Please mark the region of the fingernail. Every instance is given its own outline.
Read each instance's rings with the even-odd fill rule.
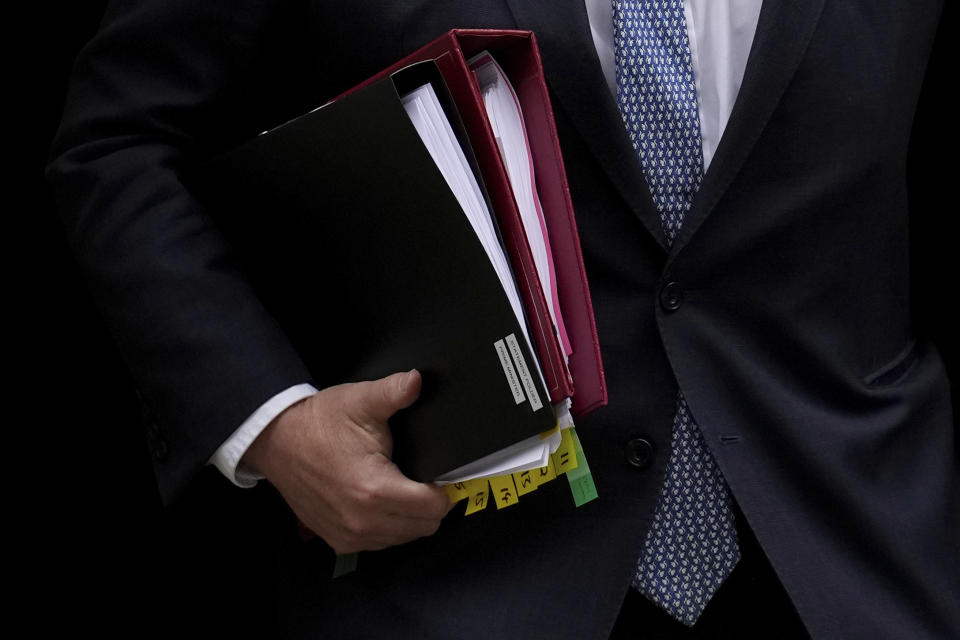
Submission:
[[[412,380],[413,370],[411,370],[403,374],[400,378],[399,384],[399,388],[401,393],[406,393],[410,384]]]

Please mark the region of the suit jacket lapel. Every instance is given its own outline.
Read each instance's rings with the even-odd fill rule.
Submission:
[[[593,41],[583,0],[507,0],[519,28],[534,30],[541,51],[548,85],[557,99],[553,108],[561,108],[569,117],[627,204],[666,251],[667,245],[658,213],[652,202],[643,174],[626,131],[617,105],[606,84]]]
[[[559,104],[572,121],[625,201],[666,251],[667,247],[658,212],[653,203],[615,101],[605,83],[590,31],[583,0],[507,0],[519,28],[535,31],[541,49],[549,85]],[[679,234],[670,249],[671,260],[689,241],[715,206],[734,178],[762,132],[797,68],[823,9],[824,0],[793,2],[786,0],[765,0],[737,100],[710,167]]]
[[[756,32],[739,93],[729,120],[707,173],[671,249],[670,260],[686,245],[713,209],[740,169],[766,125],[796,71],[812,35],[823,8],[824,0],[806,0],[799,2],[784,0],[764,0]]]

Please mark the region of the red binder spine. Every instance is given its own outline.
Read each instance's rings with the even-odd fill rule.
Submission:
[[[560,304],[574,349],[568,366],[574,374],[576,383],[572,412],[575,417],[589,412],[608,403],[599,343],[586,273],[558,136],[555,127],[535,34],[531,34],[530,57],[537,73],[514,85],[523,108],[538,183],[547,187],[538,190],[553,250],[554,264],[557,274]]]

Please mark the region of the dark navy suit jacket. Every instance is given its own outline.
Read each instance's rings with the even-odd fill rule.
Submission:
[[[281,605],[291,633],[308,636],[452,638],[606,637],[622,602],[664,474],[677,392],[680,388],[749,523],[813,637],[944,638],[960,630],[958,465],[949,383],[937,347],[917,335],[911,318],[905,161],[914,110],[942,3],[935,0],[766,0],[734,112],[679,237],[669,248],[613,99],[603,81],[581,0],[396,1],[167,0],[111,4],[100,32],[81,54],[47,177],[55,187],[70,241],[148,407],[159,488],[167,502],[188,491],[204,462],[250,412],[275,393],[300,381],[335,378],[336,372],[309,371],[246,281],[216,227],[181,182],[191,163],[328,99],[452,27],[526,28],[538,33],[592,289],[611,404],[577,423],[601,497],[577,510],[562,482],[547,485],[515,508],[464,518],[453,513],[434,537],[362,557],[359,571],[331,583],[329,552],[320,540],[301,545],[292,534],[280,551]],[[661,290],[671,282],[683,292],[680,305],[662,305]]]

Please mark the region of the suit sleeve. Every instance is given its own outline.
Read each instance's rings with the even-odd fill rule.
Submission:
[[[279,326],[263,307],[233,261],[232,252],[206,213],[180,181],[189,159],[245,118],[253,71],[260,63],[264,33],[281,3],[264,0],[225,1],[154,0],[112,2],[98,32],[77,58],[62,121],[47,165],[47,178],[53,190],[72,252],[138,386],[142,402],[154,418],[151,439],[160,438],[166,453],[154,464],[163,501],[172,502],[217,449],[256,408],[285,388],[310,381],[309,373]]]

